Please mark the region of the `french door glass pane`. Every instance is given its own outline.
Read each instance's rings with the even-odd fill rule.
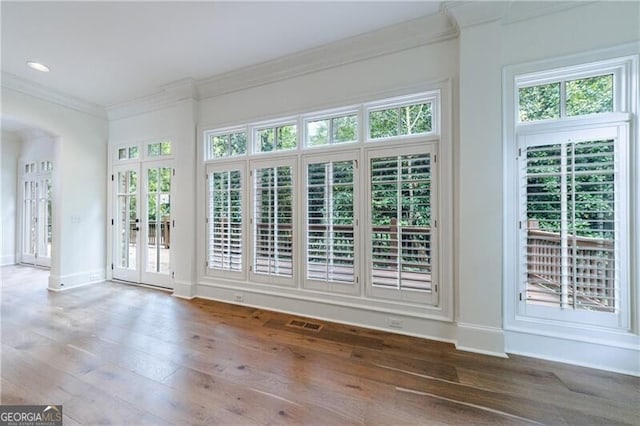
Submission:
[[[147,169],[147,218],[146,271],[151,272],[167,274],[170,272],[170,235],[171,209],[170,197],[172,168],[168,167],[155,167]]]
[[[117,239],[117,263],[120,268],[136,269],[137,241],[138,224],[137,211],[137,199],[138,179],[137,172],[132,170],[118,172],[117,203],[117,222],[118,226]]]
[[[40,191],[38,203],[38,251],[38,257],[50,257],[51,231],[51,183],[50,179],[44,179],[40,181]]]
[[[24,197],[23,226],[23,254],[35,255],[37,246],[37,181],[24,181]]]

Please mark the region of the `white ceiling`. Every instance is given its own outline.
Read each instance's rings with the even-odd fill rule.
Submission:
[[[201,79],[280,57],[349,37],[439,12],[441,1],[421,1],[335,2],[219,2],[1,2],[2,71],[94,104],[108,106],[153,93],[162,85],[186,78]],[[26,67],[26,60],[34,60],[50,66],[51,72],[42,73]]]

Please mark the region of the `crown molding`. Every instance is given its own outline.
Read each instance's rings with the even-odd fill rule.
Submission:
[[[442,11],[448,15],[454,20],[458,27],[463,29],[474,26],[488,23],[498,21],[502,24],[506,25],[539,17],[590,4],[596,3],[596,1],[526,1],[511,0],[507,1],[447,1],[442,4]]]
[[[200,99],[208,98],[284,80],[327,69],[442,41],[456,37],[459,33],[446,14],[440,13],[405,22],[296,53],[273,60],[246,67],[197,81],[197,87]]]
[[[2,78],[1,87],[22,93],[68,108],[91,115],[98,118],[107,119],[106,109],[99,105],[91,103],[64,93],[51,89],[39,84],[22,78],[2,70]]]
[[[499,20],[503,18],[510,6],[511,2],[507,1],[448,1],[443,3],[442,10],[453,19],[458,27],[462,29]]]
[[[116,120],[141,114],[168,108],[183,100],[187,100],[198,99],[198,94],[193,79],[189,78],[185,78],[171,83],[166,84],[160,87],[160,91],[156,93],[109,106],[106,110],[110,120]]]

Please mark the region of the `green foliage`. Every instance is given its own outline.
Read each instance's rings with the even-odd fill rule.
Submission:
[[[395,108],[376,111],[372,111],[369,115],[370,137],[373,139],[424,133],[431,131],[432,127],[432,114],[431,103],[424,103]]]
[[[519,88],[519,117],[521,122],[549,119],[555,119],[560,117],[560,83],[553,83],[549,84],[528,87]]]
[[[258,133],[259,147],[261,152],[268,152],[292,149],[296,148],[297,144],[297,136],[296,125],[289,125],[285,126],[263,129],[259,130]]]
[[[147,207],[148,221],[153,222],[158,221],[170,216],[170,202],[171,180],[172,169],[168,167],[148,168],[147,181]]]
[[[561,233],[562,219],[562,174],[566,175],[566,220],[570,235],[608,239],[613,239],[615,222],[614,177],[613,163],[614,159],[614,142],[610,141],[596,141],[562,145],[551,145],[529,148],[527,152],[527,219],[537,221],[541,230],[557,233]],[[562,155],[566,158],[566,166],[562,167]]]
[[[534,121],[548,119],[557,119],[561,117],[561,85],[564,84],[565,94],[565,116],[574,116],[613,111],[613,86],[614,82],[612,73],[599,76],[562,82],[557,82],[534,86],[520,88],[518,92],[519,98],[519,118],[521,122]]]
[[[395,218],[397,224],[404,226],[430,226],[431,214],[430,191],[431,187],[430,154],[376,158],[371,160],[372,180],[371,184],[372,200],[372,222],[373,226],[390,225]]]
[[[214,158],[218,158],[245,154],[247,149],[246,144],[247,139],[246,132],[237,132],[228,134],[211,136],[209,142],[210,150],[210,154]]]
[[[611,74],[584,79],[575,80],[566,82],[566,111],[568,116],[580,115],[613,111],[613,75]]]

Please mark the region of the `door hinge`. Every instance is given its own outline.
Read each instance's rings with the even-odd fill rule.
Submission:
[[[354,160],[355,164],[355,168],[358,169],[358,160],[356,159]]]
[[[205,218],[205,223],[209,224],[207,223],[209,223],[209,218]]]
[[[434,228],[437,228],[438,227],[438,223],[437,220],[434,220]]]
[[[176,168],[172,169],[172,175],[175,176],[175,169]]]
[[[114,181],[115,179],[114,178],[114,174],[111,175],[111,180]]]
[[[114,223],[114,219],[111,219],[111,224],[113,227]]]
[[[208,267],[208,261],[205,261],[205,267]]]
[[[251,264],[249,267],[249,271],[252,272],[253,270],[253,268]]]
[[[433,155],[435,156],[432,158],[434,158],[433,162],[436,163],[437,163],[437,155]]]
[[[522,229],[522,221],[519,221],[518,224],[519,229]]]
[[[172,279],[175,278],[175,272],[172,271],[171,275]]]
[[[522,155],[522,150],[520,147],[518,150],[518,154],[516,158],[517,159],[519,159]]]
[[[355,278],[355,282],[356,284],[359,283],[359,278],[357,275]]]
[[[112,262],[111,266],[111,270],[114,270],[114,265]]]
[[[521,291],[519,294],[519,300],[522,301],[523,299],[523,295]]]

